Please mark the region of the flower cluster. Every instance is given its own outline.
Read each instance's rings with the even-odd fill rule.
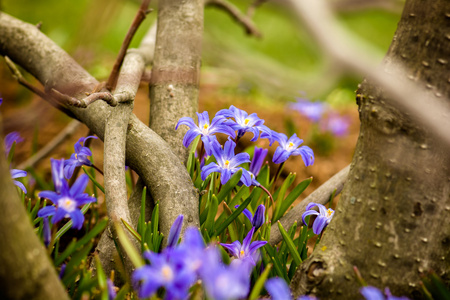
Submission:
[[[208,112],[198,113],[198,125],[195,124],[192,118],[186,117],[181,118],[177,124],[175,130],[181,125],[186,125],[190,128],[185,135],[183,142],[184,147],[188,147],[197,136],[200,136],[207,156],[213,155],[217,162],[212,162],[206,166],[202,166],[201,175],[202,180],[212,173],[217,172],[221,174],[221,183],[225,184],[233,174],[242,169],[241,182],[248,186],[252,185],[259,186],[255,178],[261,168],[268,150],[255,147],[253,159],[250,165],[250,170],[243,169],[242,164],[246,163],[250,163],[250,156],[245,153],[234,154],[237,141],[247,132],[254,134],[250,141],[255,141],[261,138],[268,139],[271,145],[276,141],[280,144],[275,152],[273,159],[274,163],[279,164],[284,162],[291,156],[301,155],[306,167],[314,163],[314,154],[311,148],[307,146],[299,146],[304,142],[295,134],[289,138],[284,134],[273,131],[264,125],[264,120],[260,119],[255,113],[249,115],[248,113],[230,105],[230,109],[219,110],[210,124]],[[222,133],[229,136],[223,147],[218,141],[215,135],[217,133]],[[203,158],[203,152],[199,157]]]
[[[342,116],[323,102],[312,102],[306,99],[302,98],[296,98],[296,102],[289,105],[289,108],[299,112],[300,114],[304,116],[312,122],[318,124],[321,131],[325,132],[329,132],[338,137],[347,135],[350,124],[350,120],[348,116]]]
[[[145,298],[152,296],[160,287],[165,289],[165,299],[187,299],[190,287],[200,279],[209,298],[218,300],[239,299],[247,296],[250,288],[250,274],[257,260],[257,249],[267,243],[259,241],[251,242],[254,231],[254,227],[244,240],[242,246],[238,240],[232,244],[221,244],[233,253],[237,258],[227,265],[222,262],[219,250],[215,245],[206,246],[198,229],[193,227],[187,229],[184,235],[184,240],[178,245],[178,241],[184,216],[180,215],[175,221],[169,233],[168,245],[160,254],[148,251],[144,252],[144,257],[151,263],[139,268],[134,272],[132,277],[135,288],[139,290],[139,297]]]
[[[46,218],[53,216],[51,220],[52,224],[54,224],[65,218],[71,218],[73,222],[72,228],[81,229],[84,221],[84,216],[79,207],[88,203],[95,202],[96,198],[90,196],[84,192],[85,189],[89,180],[87,175],[81,175],[70,188],[64,177],[63,171],[64,169],[64,159],[59,160],[51,159],[51,165],[53,182],[55,187],[55,191],[43,191],[39,193],[39,197],[48,199],[56,205],[54,206],[47,206],[39,210],[38,215],[39,217]]]

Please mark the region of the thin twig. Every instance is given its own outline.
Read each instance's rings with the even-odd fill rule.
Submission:
[[[110,91],[114,89],[119,75],[119,71],[124,59],[127,50],[130,44],[132,39],[141,23],[142,23],[146,16],[149,12],[148,7],[151,0],[143,0],[141,5],[126,35],[110,75],[106,84],[106,88]]]
[[[66,139],[75,133],[82,123],[76,120],[73,120],[55,137],[40,150],[34,155],[16,167],[19,169],[26,169],[35,166],[38,162],[49,154],[57,147],[63,143]]]
[[[338,195],[342,190],[343,186],[347,179],[350,168],[350,165],[349,165],[343,169],[323,184],[307,197],[298,204],[286,214],[280,220],[284,228],[290,228],[295,221],[301,220],[301,215],[305,212],[306,205],[312,202],[322,204],[324,205],[329,202],[331,194],[335,191],[335,195]],[[273,246],[282,240],[282,237],[279,231],[278,226],[272,226],[271,230],[269,243]]]
[[[224,0],[205,0],[205,6],[211,6],[216,7],[222,9],[228,13],[234,20],[243,26],[245,30],[248,35],[252,35],[256,37],[261,38],[262,36],[261,32],[257,29],[253,21],[246,15],[239,10],[236,6],[229,2]]]
[[[103,100],[111,106],[117,106],[118,101],[111,93],[107,92],[98,92],[88,95],[87,97],[80,100],[74,97],[69,96],[62,93],[52,88],[50,91],[53,97],[57,98],[60,102],[65,103],[72,106],[81,108],[85,108],[94,102],[98,100]]]
[[[73,114],[62,105],[54,100],[51,96],[48,95],[43,91],[32,85],[28,82],[26,80],[21,73],[14,63],[8,56],[4,56],[6,64],[12,73],[13,77],[18,81],[18,83],[25,87],[32,92],[48,102],[50,104],[56,108],[62,111],[68,115],[74,118]]]

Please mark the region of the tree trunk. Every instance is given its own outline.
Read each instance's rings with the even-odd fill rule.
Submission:
[[[69,299],[64,288],[61,283],[44,247],[34,232],[32,225],[23,205],[18,196],[17,189],[13,185],[7,164],[4,155],[4,150],[1,142],[0,147],[0,229],[0,299],[32,299],[53,300]]]
[[[394,295],[406,295],[415,299],[423,298],[421,291],[421,277],[432,269],[449,284],[450,248],[450,160],[449,151],[437,141],[432,139],[427,131],[420,127],[407,115],[393,108],[382,90],[365,80],[359,88],[357,98],[361,122],[360,133],[349,176],[335,214],[334,218],[310,258],[304,262],[298,270],[291,285],[295,295],[314,293],[321,299],[360,299],[360,286],[354,275],[353,266],[357,266],[367,283],[382,289],[389,287]],[[425,85],[429,91],[428,98],[435,97],[444,101],[450,97],[448,62],[450,58],[450,2],[446,0],[411,0],[406,2],[403,14],[396,33],[383,65],[387,73],[395,72],[395,60],[401,61],[408,71],[407,80],[413,80],[419,85]]]

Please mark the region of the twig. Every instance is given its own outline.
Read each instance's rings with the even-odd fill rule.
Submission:
[[[148,7],[151,0],[143,0],[141,5],[126,35],[110,75],[106,84],[106,88],[110,91],[114,89],[117,82],[118,77],[120,68],[122,64],[127,50],[130,44],[132,39],[141,23],[142,23],[146,16],[149,12]]]
[[[322,204],[326,204],[330,200],[330,196],[336,189],[335,195],[338,195],[342,190],[344,184],[347,179],[350,168],[350,165],[349,165],[340,171],[317,189],[292,209],[284,216],[280,220],[284,228],[288,228],[292,226],[293,223],[301,219],[302,215],[305,211],[306,205],[312,202]],[[274,245],[281,241],[282,239],[281,233],[279,231],[278,226],[272,226],[271,229],[269,244]]]
[[[88,107],[89,105],[98,100],[103,100],[111,106],[117,106],[118,102],[112,94],[108,92],[98,92],[91,94],[85,98],[80,100],[74,97],[69,96],[62,93],[52,88],[50,91],[51,95],[56,98],[61,102],[75,107],[84,108]]]
[[[243,13],[235,6],[231,3],[225,0],[208,0],[205,2],[205,6],[211,6],[220,8],[227,12],[234,20],[243,26],[247,34],[252,35],[256,37],[261,38],[262,36],[261,32],[257,29],[253,21],[248,16]]]
[[[74,117],[72,113],[59,103],[55,101],[52,97],[48,95],[43,91],[32,85],[28,82],[26,80],[21,73],[14,63],[8,56],[4,56],[6,64],[12,73],[13,77],[18,81],[18,83],[25,87],[32,92],[48,102],[50,104],[56,108],[62,111],[68,115],[72,117]]]
[[[82,123],[76,120],[73,120],[55,137],[40,150],[34,155],[16,167],[19,169],[26,169],[35,166],[39,161],[45,157],[50,153],[57,147],[63,143],[66,139],[75,133]]]
[[[398,109],[410,114],[438,140],[442,140],[446,145],[450,147],[450,117],[450,108],[445,98],[437,90],[432,97],[430,92],[420,87],[414,75],[410,75],[398,61],[390,61],[385,63],[385,67],[389,72],[380,69],[374,62],[373,57],[375,51],[373,47],[354,36],[337,22],[325,0],[283,0],[289,4],[298,17],[304,21],[311,33],[326,52],[342,66],[349,71],[367,76],[372,81],[384,89],[389,98]],[[409,78],[412,82],[400,79]],[[425,82],[421,85],[425,87]]]
[[[268,2],[268,0],[256,0],[248,7],[247,12],[247,16],[251,18],[252,18],[257,8],[259,7],[266,2]]]

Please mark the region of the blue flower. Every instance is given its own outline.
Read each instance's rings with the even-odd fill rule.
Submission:
[[[300,98],[296,98],[297,102],[290,105],[290,108],[295,110],[313,122],[318,122],[322,116],[326,109],[326,104],[325,104],[321,102],[311,102],[305,99]]]
[[[44,217],[43,220],[43,240],[46,247],[48,247],[50,243],[51,239],[51,234],[49,222],[48,217]]]
[[[320,128],[325,131],[331,132],[334,135],[339,137],[347,134],[350,124],[350,119],[346,116],[340,116],[339,114],[335,113],[330,113],[327,117],[327,118],[322,121],[320,125]]]
[[[201,171],[201,179],[205,180],[208,175],[214,172],[221,172],[221,183],[224,184],[230,179],[232,174],[236,173],[238,170],[242,169],[242,175],[241,180],[246,186],[250,186],[252,184],[252,180],[250,174],[244,169],[237,167],[242,164],[250,162],[250,157],[248,153],[240,153],[235,156],[234,151],[236,145],[232,140],[228,140],[225,144],[223,149],[217,140],[213,140],[210,145],[212,153],[215,156],[217,163],[213,162],[203,167]]]
[[[306,206],[306,210],[302,215],[302,219],[304,224],[307,225],[305,221],[305,217],[311,215],[315,215],[317,216],[313,224],[313,232],[318,235],[322,232],[325,227],[329,224],[331,220],[334,215],[334,210],[330,208],[326,209],[322,204],[313,203],[311,202]],[[315,206],[319,207],[319,212],[316,212],[318,211],[311,209]]]
[[[272,300],[290,300],[292,299],[291,292],[287,284],[283,279],[277,277],[275,278],[271,278],[266,281],[265,286],[266,290],[268,291],[272,298]],[[301,296],[296,300],[315,300],[318,299],[314,296],[311,296],[307,295],[309,296]]]
[[[71,155],[70,159],[64,161],[64,174],[67,179],[71,178],[76,167],[79,167],[83,165],[92,166],[92,162],[90,161],[88,157],[93,155],[90,149],[84,146],[85,141],[90,138],[98,139],[94,136],[81,137],[74,145],[75,152]]]
[[[14,179],[23,177],[27,176],[27,172],[22,170],[15,169],[11,169],[10,172],[12,178]],[[26,195],[27,191],[24,185],[20,182],[16,180],[13,180],[13,183],[17,186],[18,186]]]
[[[139,268],[133,272],[132,280],[136,288],[141,282],[139,289],[139,298],[147,298],[154,294],[159,288],[164,287],[166,292],[165,299],[187,299],[189,287],[195,282],[196,276],[190,269],[186,268],[185,264],[183,263],[187,254],[185,250],[178,248],[169,248],[161,253],[155,253],[147,251],[143,254],[145,258],[149,260],[151,264]]]
[[[291,155],[296,156],[300,154],[306,166],[311,166],[314,162],[314,154],[311,148],[307,146],[303,146],[299,147],[303,142],[303,140],[297,137],[296,133],[288,139],[286,135],[282,133],[273,132],[272,134],[274,139],[279,142],[279,146],[276,150],[273,157],[273,162],[277,164],[285,162]]]
[[[201,135],[203,143],[206,144],[212,137],[216,137],[212,134],[219,133],[223,133],[235,138],[235,133],[233,129],[226,125],[223,125],[225,118],[221,116],[215,116],[210,124],[209,120],[209,116],[207,111],[206,111],[202,113],[197,113],[198,119],[198,127],[194,122],[192,118],[188,117],[184,117],[179,120],[175,128],[177,130],[180,125],[186,125],[190,128],[185,135],[183,141],[183,146],[188,147],[197,136]]]
[[[255,229],[255,227],[253,227],[244,239],[242,244],[237,240],[230,244],[226,244],[222,243],[220,245],[229,250],[232,255],[237,258],[241,260],[247,260],[251,265],[255,266],[257,261],[259,258],[259,254],[257,251],[260,247],[264,246],[268,241],[259,241],[251,242]]]
[[[386,298],[380,290],[372,286],[366,286],[360,289],[360,293],[368,300],[409,300],[409,298],[405,297],[406,296],[400,297],[392,296],[391,292],[390,292],[389,288],[385,288],[385,292]]]
[[[262,204],[261,204],[257,207],[254,217],[251,212],[246,208],[243,210],[243,214],[249,219],[252,224],[253,227],[255,227],[255,231],[264,224],[265,220],[265,206]],[[238,208],[239,206],[240,205],[236,205],[235,208]]]
[[[64,218],[71,218],[73,222],[72,228],[81,229],[84,221],[84,216],[79,208],[79,207],[88,203],[95,202],[96,198],[88,196],[84,191],[88,183],[88,176],[84,174],[78,178],[74,184],[69,188],[67,181],[63,178],[63,170],[64,160],[57,160],[51,159],[52,169],[52,175],[55,188],[55,192],[51,191],[43,191],[39,193],[39,197],[47,198],[57,206],[47,206],[39,210],[38,215],[40,217],[46,217],[53,216],[52,221],[53,225]]]
[[[255,175],[253,176],[258,176],[259,173],[261,169],[265,159],[268,152],[268,149],[258,148],[260,147],[255,147],[254,152],[253,158],[250,164],[250,166],[249,168],[251,173]]]
[[[6,152],[6,156],[8,156],[14,142],[18,143],[24,141],[24,140],[20,135],[18,132],[13,131],[5,136],[4,143],[5,150]]]
[[[109,278],[108,277],[107,282],[108,296],[108,300],[114,300],[116,297],[117,296],[116,289],[111,279]]]
[[[186,268],[192,272],[198,275],[200,270],[204,263],[204,254],[205,244],[202,236],[199,230],[195,227],[190,227],[186,229],[184,234],[184,238],[181,244],[178,245],[178,248],[186,252],[184,263]]]
[[[260,137],[260,132],[264,133],[263,138],[268,138],[270,141],[271,131],[267,126],[263,126],[264,120],[258,118],[256,113],[248,114],[248,113],[231,105],[229,109],[224,109],[218,112],[215,116],[222,116],[228,118],[234,118],[234,120],[229,119],[224,123],[229,125],[233,130],[237,130],[237,137],[239,138],[243,136],[245,132],[249,132],[253,133],[253,137],[251,141],[255,141]]]
[[[200,271],[202,281],[209,299],[220,300],[228,300],[245,298],[249,292],[250,286],[250,278],[252,267],[248,262],[235,260],[229,266],[225,265],[221,262],[219,250],[215,247],[209,247],[204,252],[204,258],[203,266]]]
[[[183,215],[179,215],[176,219],[171,227],[168,238],[167,246],[168,248],[175,247],[178,243],[179,238],[181,231],[184,217]]]

